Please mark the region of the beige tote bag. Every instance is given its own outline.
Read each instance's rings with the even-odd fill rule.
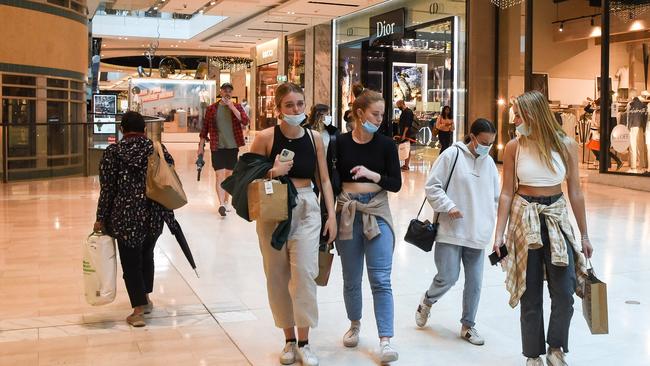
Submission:
[[[148,165],[146,187],[146,196],[152,200],[159,203],[168,209],[172,210],[177,209],[187,204],[187,198],[182,186],[182,184],[172,165],[167,163],[165,159],[163,150],[160,142],[154,142],[154,152],[148,157]]]

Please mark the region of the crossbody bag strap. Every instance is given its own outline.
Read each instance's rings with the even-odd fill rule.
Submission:
[[[457,154],[456,156],[446,184],[444,188],[445,194],[447,191],[454,172],[460,153],[460,148],[457,147],[459,146],[455,146],[457,150]],[[436,213],[434,221],[434,223],[438,223],[439,215],[441,213]]]
[[[318,187],[319,193],[321,195],[323,194],[322,189],[322,183],[320,179],[319,163],[318,158],[317,148],[316,147],[314,137],[312,132],[311,129],[303,127],[305,129],[305,133],[309,135],[314,151],[316,162],[315,178],[317,187]]]

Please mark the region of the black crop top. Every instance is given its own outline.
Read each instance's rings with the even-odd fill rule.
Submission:
[[[365,178],[354,180],[350,171],[356,166],[361,165],[374,172],[378,173],[381,177],[378,185],[385,190],[393,192],[398,192],[402,184],[398,153],[396,146],[392,139],[380,134],[376,133],[368,143],[364,144],[358,144],[353,140],[351,132],[348,132],[339,136],[336,141],[337,145],[337,168],[342,182],[372,182]]]
[[[274,161],[276,157],[284,149],[290,150],[294,152],[293,165],[291,169],[288,173],[288,177],[302,179],[313,179],[316,167],[316,157],[313,144],[307,131],[305,129],[303,136],[297,139],[289,139],[284,136],[278,124],[274,128],[274,136],[270,159]]]

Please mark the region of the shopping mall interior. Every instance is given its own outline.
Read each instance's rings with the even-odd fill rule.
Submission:
[[[0,0],[0,128],[0,366],[47,365],[277,365],[285,340],[283,332],[275,326],[255,222],[244,220],[233,211],[221,215],[211,154],[206,154],[204,166],[197,165],[198,134],[210,124],[205,111],[221,100],[221,85],[231,85],[233,102],[241,105],[250,121],[239,156],[248,152],[258,133],[280,122],[274,99],[277,86],[290,81],[303,89],[307,114],[312,106],[325,105],[341,134],[349,132],[344,116],[356,98],[352,90],[358,83],[381,94],[385,102],[380,134],[397,135],[401,101],[414,112],[413,139],[409,147],[410,169],[401,171],[402,189],[389,195],[395,238],[392,268],[395,334],[390,343],[400,353],[395,365],[524,365],[519,307],[511,308],[502,266],[490,266],[491,244],[485,248],[482,289],[475,327],[486,342],[478,347],[460,337],[464,273],[443,299],[433,305],[427,327],[416,326],[415,315],[424,292],[438,271],[433,252],[423,252],[403,239],[424,198],[426,180],[441,151],[435,121],[447,105],[454,124],[453,141],[464,141],[475,118],[488,118],[496,127],[496,138],[489,153],[502,175],[506,144],[517,136],[512,103],[517,96],[532,89],[542,93],[565,134],[575,143],[590,240],[595,250],[591,262],[596,277],[607,285],[599,312],[607,329],[595,332],[586,321],[593,313],[576,294],[565,365],[650,366],[650,287],[642,284],[650,273],[650,209],[650,88],[650,1],[614,0],[31,0]],[[88,294],[87,249],[100,198],[100,164],[109,146],[123,139],[119,121],[130,110],[144,115],[147,139],[162,143],[173,157],[188,203],[173,212],[184,233],[197,269],[193,269],[174,235],[166,227],[154,247],[153,312],[144,316],[146,327],[135,327],[125,321],[132,309],[118,255],[114,256],[116,293],[109,303],[91,305]],[[342,339],[348,328],[341,257],[335,254],[328,283],[317,291],[319,322],[308,338],[322,365],[382,365],[371,287],[364,272],[362,295],[364,306],[358,347],[344,347]],[[544,286],[544,320],[548,325],[551,306],[549,290]],[[433,221],[434,211],[427,203],[421,216]],[[571,213],[569,222],[578,236],[578,222]]]

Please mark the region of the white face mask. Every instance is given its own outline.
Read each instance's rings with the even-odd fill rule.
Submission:
[[[327,126],[331,125],[332,121],[332,116],[328,115],[324,116],[324,118],[323,123]]]
[[[525,136],[529,136],[531,132],[528,126],[523,122],[515,128],[517,129],[516,130],[520,135]]]
[[[293,115],[283,114],[282,119],[283,120],[289,124],[293,126],[297,126],[305,120],[305,113],[299,113],[301,114]]]

